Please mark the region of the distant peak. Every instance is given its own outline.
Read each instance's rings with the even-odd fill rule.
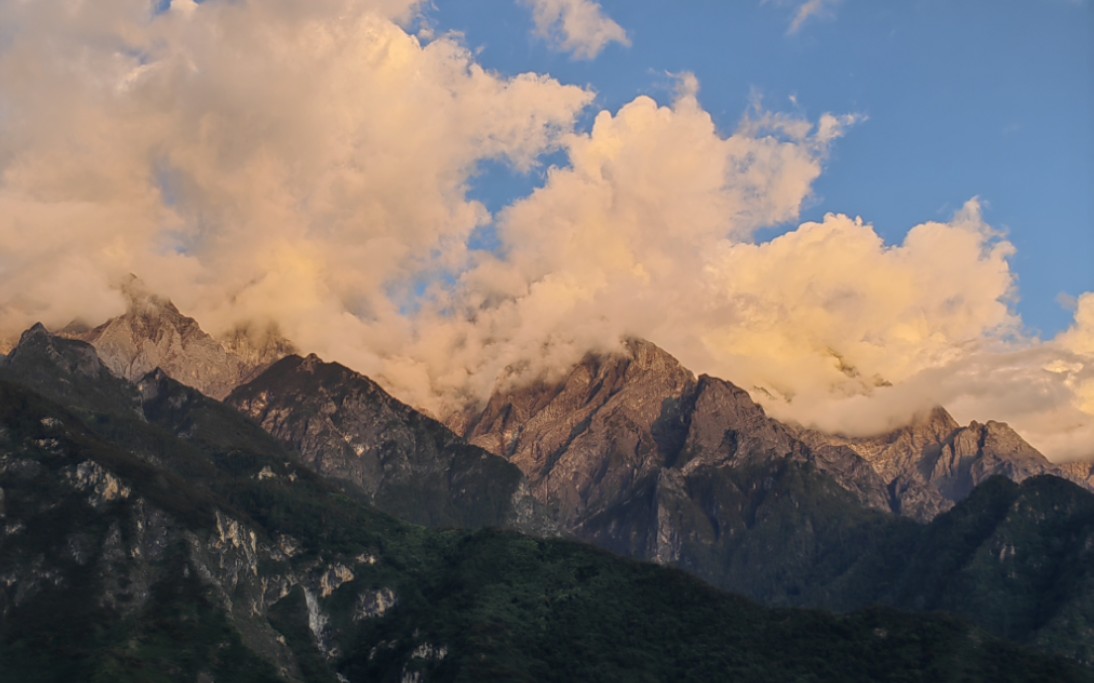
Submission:
[[[970,431],[981,432],[988,434],[1008,434],[1015,433],[1008,423],[988,419],[985,423],[974,420],[969,423],[968,428]]]
[[[1031,449],[1033,448],[1007,423],[993,420],[989,420],[980,427],[987,438],[993,439],[1002,442],[1021,444]]]
[[[662,348],[647,340],[635,337],[626,337],[621,341],[627,357],[637,366],[643,369],[654,371],[684,371],[690,374],[676,358]]]
[[[295,345],[282,335],[278,323],[271,321],[264,323],[255,321],[239,322],[229,333],[220,336],[218,340],[227,351],[236,355],[249,365],[260,366],[267,366],[280,359],[298,353]]]
[[[919,431],[924,429],[940,431],[951,431],[961,428],[959,424],[945,408],[940,405],[936,405],[927,410],[917,413],[913,418],[909,428]]]
[[[18,342],[16,348],[30,342],[38,340],[50,340],[54,335],[40,322],[36,322],[35,324],[22,333]]]
[[[157,313],[177,316],[181,315],[171,300],[154,293],[136,276],[130,275],[129,279],[120,284],[120,290],[126,299],[128,312],[134,313],[151,314]]]

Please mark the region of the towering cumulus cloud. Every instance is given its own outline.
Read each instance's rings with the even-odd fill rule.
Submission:
[[[410,29],[421,7],[414,1],[174,0],[165,10],[145,0],[68,3],[0,1],[0,336],[11,337],[38,319],[57,327],[77,318],[96,324],[123,307],[116,286],[132,271],[216,334],[243,323],[276,325],[300,346],[373,375],[404,399],[438,413],[486,395],[498,381],[518,382],[560,371],[590,349],[612,348],[623,335],[648,336],[697,370],[718,374],[747,387],[777,415],[832,429],[866,431],[886,428],[933,401],[947,403],[962,417],[1007,419],[1053,456],[1079,455],[1094,442],[1094,298],[1080,298],[1074,327],[1055,341],[1026,340],[1013,311],[1012,245],[985,223],[975,199],[948,222],[912,226],[902,244],[886,245],[868,223],[836,214],[765,242],[760,228],[796,222],[832,144],[857,121],[828,114],[812,120],[752,108],[731,133],[719,131],[699,102],[697,81],[686,73],[670,103],[640,97],[579,127],[594,93],[535,73],[507,76],[484,70],[457,37],[419,38]],[[577,56],[590,56],[627,36],[593,2],[532,2],[534,24]],[[566,163],[547,169],[543,185],[493,216],[467,190],[484,161],[527,172],[557,151]],[[474,250],[472,236],[483,227],[497,231],[498,249]]]
[[[574,362],[586,349],[614,343],[623,334],[649,336],[669,343],[669,330],[700,329],[719,311],[710,249],[749,237],[757,227],[794,218],[820,170],[824,151],[850,120],[826,116],[817,124],[757,112],[743,121],[737,133],[723,138],[697,100],[695,78],[685,75],[676,101],[668,108],[642,96],[613,113],[600,112],[589,134],[575,134],[565,138],[570,167],[551,169],[546,184],[529,197],[510,206],[500,218],[501,256],[486,255],[461,278],[454,303],[458,314],[428,318],[427,346],[442,340],[440,349],[424,348],[416,355],[446,360],[451,346],[465,349],[464,365],[471,376],[489,382],[505,370],[520,377]],[[666,346],[678,353],[693,344],[693,334],[681,334]]]

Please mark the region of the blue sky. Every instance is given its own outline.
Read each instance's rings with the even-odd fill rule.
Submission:
[[[670,74],[691,71],[701,80],[700,101],[727,135],[756,97],[769,109],[790,111],[814,118],[825,112],[861,114],[867,117],[835,145],[801,219],[818,221],[827,211],[861,216],[891,243],[900,241],[910,227],[928,220],[947,220],[968,198],[980,197],[987,222],[1004,231],[1018,250],[1011,263],[1018,277],[1018,310],[1029,331],[1049,338],[1071,323],[1073,312],[1060,302],[1094,288],[1094,152],[1092,107],[1094,10],[1089,2],[1047,0],[872,2],[852,0],[829,5],[790,32],[798,4],[774,2],[622,0],[600,2],[604,12],[625,29],[632,45],[610,44],[593,60],[574,59],[533,34],[527,6],[493,0],[436,1],[427,15],[438,31],[461,31],[482,65],[506,74],[533,71],[596,90],[595,107],[614,111],[640,93],[668,102],[676,83]],[[542,181],[541,177],[517,178],[496,166],[479,176],[475,191],[493,210]],[[781,232],[777,226],[757,236],[763,240]]]

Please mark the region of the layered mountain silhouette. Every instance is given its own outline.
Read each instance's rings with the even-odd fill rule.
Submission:
[[[981,607],[985,596],[968,588],[979,581],[989,585],[1006,566],[1007,542],[992,540],[997,519],[978,519],[985,535],[933,541],[954,517],[938,516],[991,480],[1031,482],[1014,494],[1017,500],[1090,499],[1090,494],[1046,474],[1065,475],[1002,423],[959,425],[940,407],[905,428],[870,440],[822,434],[773,421],[744,391],[716,377],[694,377],[670,356],[648,342],[630,340],[620,353],[588,356],[560,381],[498,391],[481,410],[465,412],[450,421],[472,441],[522,466],[538,496],[577,537],[620,554],[680,567],[724,588],[770,603],[848,609],[879,603],[910,609],[947,609],[1025,641],[1069,644],[1070,653],[1086,659],[1094,654],[1075,634],[1088,632],[1089,549],[1092,520],[1086,512],[1035,509],[1017,502],[1010,512],[1029,535],[1013,547],[1039,545],[1041,535],[1058,538],[1061,532],[1048,527],[1074,525],[1080,536],[1059,543],[1075,551],[1057,562],[1031,548],[1027,557],[1041,557],[1047,576],[1009,572],[1003,586],[986,592],[1024,615],[999,622]],[[917,582],[926,569],[907,560],[920,557],[947,588]],[[1006,595],[1038,593],[1045,599],[1014,607]],[[1059,594],[1049,588],[1074,572],[1083,578]],[[979,499],[971,500],[956,516],[981,509]],[[983,554],[997,560],[961,564]],[[1071,596],[1059,603],[1047,594]],[[951,596],[943,606],[937,590]]]
[[[538,539],[509,532],[437,532],[401,523],[366,504],[364,491],[320,477],[250,419],[155,370],[134,384],[112,375],[84,342],[57,338],[36,326],[0,368],[0,678],[7,680],[221,681],[506,680],[915,680],[1084,681],[1094,677],[1080,665],[1030,652],[946,617],[905,615],[881,608],[839,617],[814,611],[770,610],[712,589],[676,571],[626,561],[572,542]]]
[[[448,421],[466,439],[516,463],[527,473],[540,500],[554,498],[565,519],[578,519],[605,506],[597,481],[607,480],[608,492],[617,491],[661,468],[685,470],[713,461],[732,466],[787,459],[810,463],[866,507],[928,521],[967,496],[978,483],[996,474],[1018,481],[1039,474],[1055,474],[1089,487],[1089,470],[1078,464],[1062,467],[1052,464],[1003,422],[959,426],[941,406],[912,418],[908,426],[880,436],[859,438],[828,434],[774,421],[742,390],[728,382],[707,376],[696,378],[667,353],[648,342],[631,339],[617,353],[589,355],[560,381],[499,390],[479,409],[463,411]]]
[[[175,365],[135,377],[137,364],[101,364],[96,353],[117,353],[106,335],[88,336],[93,346],[33,327],[0,366],[0,374],[93,424],[98,437],[159,467],[173,467],[150,442],[133,447],[124,433],[149,430],[212,455],[217,467],[235,467],[235,453],[276,454],[250,477],[292,488],[298,479],[407,521],[434,527],[505,527],[541,535],[566,534],[621,555],[680,568],[717,586],[772,605],[858,610],[878,605],[905,610],[950,612],[1007,638],[1094,663],[1090,634],[1094,622],[1091,494],[1058,476],[1091,486],[1090,467],[1052,465],[1001,422],[960,426],[941,407],[888,434],[865,439],[823,434],[773,420],[744,391],[724,380],[694,375],[653,343],[629,339],[617,353],[591,354],[558,380],[499,390],[483,405],[438,423],[396,400],[368,378],[337,364],[291,355],[245,374],[215,374],[216,382],[205,381],[211,338],[166,300],[147,300],[99,329],[125,330],[126,358],[164,358]],[[230,388],[225,404],[207,398]],[[242,355],[219,341],[221,352]]]

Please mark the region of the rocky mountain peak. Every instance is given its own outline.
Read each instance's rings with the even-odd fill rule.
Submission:
[[[913,432],[923,435],[947,436],[959,428],[959,424],[945,408],[940,405],[936,405],[929,410],[917,412],[906,429]]]
[[[24,353],[26,353],[26,349],[39,345],[52,345],[52,335],[48,330],[41,322],[37,322],[21,334],[16,342],[12,344],[10,349],[8,349],[6,357],[14,356],[20,347],[24,347]]]
[[[1043,455],[1034,448],[1006,423],[990,420],[982,424],[974,421],[967,427],[958,431],[953,440],[955,450],[959,449],[959,442],[964,449],[963,455],[989,455],[1007,464],[1017,472],[1030,471],[1017,480],[1054,469]]]
[[[172,302],[168,299],[152,292],[137,276],[130,274],[126,280],[119,286],[119,290],[123,295],[127,304],[127,311],[136,314],[167,318],[183,318],[181,314]]]
[[[1018,482],[1035,475],[1050,474],[1071,478],[1076,482],[1089,487],[1090,483],[1080,476],[1073,476],[1052,464],[1006,423],[990,420],[983,423],[975,421],[962,428],[943,407],[937,407],[916,415],[908,425],[884,434],[866,437],[849,437],[799,429],[796,434],[815,449],[849,448],[867,461],[888,484],[894,508],[902,514],[923,521],[928,521],[966,497],[973,488],[990,476],[1001,475]]]
[[[42,322],[36,322],[21,335],[20,340],[21,344],[29,338],[38,337],[48,337],[51,335]]]
[[[511,460],[526,474],[538,499],[557,511],[563,524],[581,532],[582,525],[598,516],[602,519],[647,494],[651,487],[674,487],[698,468],[734,467],[793,459],[803,464],[812,454],[783,426],[768,417],[747,392],[729,382],[708,376],[696,377],[668,353],[648,341],[627,338],[617,353],[589,354],[557,382],[542,382],[496,392],[481,411],[468,418],[463,432],[470,441]],[[884,487],[873,472],[854,453],[846,452],[813,463],[854,492],[864,491],[865,504],[887,509]],[[652,551],[652,557],[666,562],[673,555]]]
[[[41,323],[37,323],[22,334],[19,342],[4,362],[0,375],[21,384],[39,387],[40,391],[51,398],[89,411],[102,413],[117,412],[128,413],[139,410],[136,394],[128,384],[114,375],[101,361],[93,347],[82,341],[63,338],[53,334]],[[44,386],[42,380],[47,377],[55,379]]]
[[[676,358],[653,343],[643,339],[632,337],[623,339],[622,351],[612,354],[607,357],[622,360],[640,371],[657,374],[677,375],[681,374],[692,375]]]
[[[158,367],[171,376],[213,398],[222,399],[235,387],[253,377],[275,360],[291,350],[291,345],[279,335],[273,326],[259,330],[246,325],[236,328],[224,344],[207,334],[194,319],[182,314],[170,300],[150,292],[140,280],[132,276],[119,287],[127,302],[126,312],[90,330],[71,326],[64,331],[65,336],[91,343],[104,363],[117,375],[135,382]]]
[[[499,455],[515,456],[521,434],[538,433],[536,451],[541,453],[557,449],[572,429],[609,402],[621,407],[626,403],[630,412],[647,413],[655,420],[665,398],[681,393],[685,387],[694,385],[695,377],[672,356],[648,341],[628,337],[618,351],[603,353],[589,353],[556,382],[541,380],[497,390],[483,407],[473,408],[448,420],[448,425],[471,442]]]
[[[1057,465],[1064,474],[1071,480],[1091,490],[1094,490],[1094,457],[1086,459],[1061,463]]]
[[[41,322],[35,324],[21,335],[18,343],[9,355],[10,367],[30,370],[39,364],[47,364],[55,367],[66,375],[98,376],[102,372],[103,368],[93,349],[87,344],[75,343],[53,335]]]
[[[253,368],[252,377],[257,375],[258,371],[267,367],[281,358],[298,353],[295,345],[283,336],[276,323],[270,322],[263,325],[252,322],[239,324],[230,332],[222,336],[218,340],[227,352],[239,358],[245,367]]]

